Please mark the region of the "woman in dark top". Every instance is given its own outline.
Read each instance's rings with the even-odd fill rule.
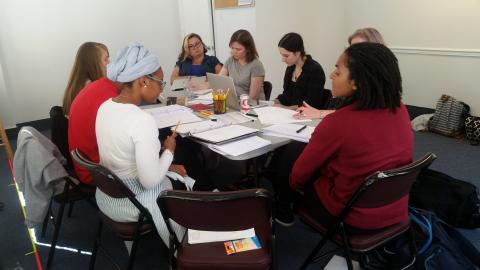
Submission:
[[[325,81],[325,74],[321,65],[313,59],[310,55],[306,55],[302,37],[296,33],[288,33],[279,41],[278,48],[283,62],[287,64],[284,78],[283,93],[276,98],[275,103],[281,105],[294,109],[302,105],[304,101],[316,108],[322,108],[325,102],[323,93]]]
[[[222,63],[214,56],[210,56],[206,54],[207,50],[206,46],[199,35],[194,33],[186,35],[182,45],[182,49],[171,75],[171,84],[174,80],[192,76],[205,76],[207,72],[216,74],[219,73],[222,67]],[[196,88],[202,88],[199,84]],[[202,86],[206,87],[209,85],[204,85]]]

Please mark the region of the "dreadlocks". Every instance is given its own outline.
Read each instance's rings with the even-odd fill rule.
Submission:
[[[356,107],[358,110],[388,108],[393,111],[400,106],[402,91],[402,85],[401,76],[398,65],[398,61],[394,54],[384,45],[376,43],[359,43],[351,46],[346,49],[347,61],[346,65],[350,73],[350,79],[354,80],[358,90],[344,102],[343,106],[357,102]]]

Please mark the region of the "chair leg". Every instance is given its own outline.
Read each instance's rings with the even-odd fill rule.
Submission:
[[[52,200],[50,200],[50,201],[46,216],[45,216],[42,227],[41,236],[43,238],[45,237],[48,224],[48,222],[50,218],[51,214],[51,210]]]
[[[54,234],[52,239],[51,246],[49,254],[47,261],[46,270],[50,269],[51,265],[52,264],[55,251],[59,233],[62,222],[63,214],[65,206],[65,202],[63,202],[60,207],[59,212],[57,218],[57,224],[55,224]]]
[[[344,224],[342,223],[340,223],[339,228],[341,232],[342,236],[345,254],[345,259],[347,263],[348,270],[353,270],[352,258],[351,256],[350,247],[348,241],[348,240],[344,226]]]
[[[93,270],[94,268],[95,263],[99,245],[100,245],[102,228],[103,224],[102,221],[99,221],[99,226],[98,224],[97,233],[94,242],[94,246],[93,246],[91,258],[89,264],[89,270]]]
[[[329,234],[324,235],[322,238],[319,242],[311,252],[303,263],[301,267],[300,266],[300,270],[305,270],[314,260],[317,254],[327,242],[330,236]]]
[[[74,205],[74,202],[70,202],[69,205],[69,209],[67,217],[70,218],[72,214]]]

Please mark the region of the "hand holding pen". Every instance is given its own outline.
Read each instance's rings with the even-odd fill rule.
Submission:
[[[170,150],[170,152],[174,153],[176,146],[176,135],[177,137],[176,131],[180,123],[180,121],[178,121],[174,129],[173,130],[172,135],[168,136],[167,137],[164,141],[163,143],[163,147],[169,150]]]

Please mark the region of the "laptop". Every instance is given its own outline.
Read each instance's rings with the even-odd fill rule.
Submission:
[[[227,107],[232,108],[230,109],[240,110],[240,102],[235,90],[235,86],[232,78],[228,76],[225,76],[211,73],[207,73],[207,81],[209,82],[210,88],[215,89],[231,89],[227,97],[226,103]],[[260,107],[267,106],[267,104],[261,103],[257,100],[258,101],[249,101],[250,108],[256,108]]]

